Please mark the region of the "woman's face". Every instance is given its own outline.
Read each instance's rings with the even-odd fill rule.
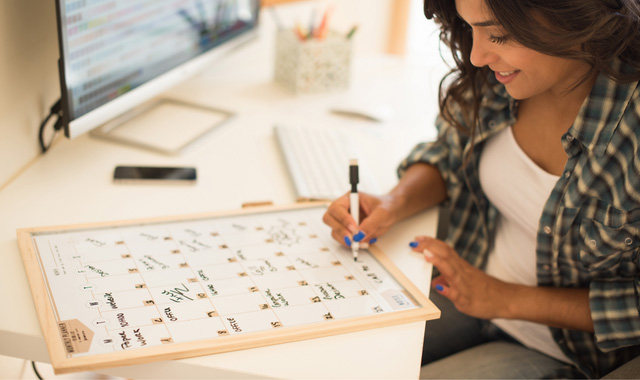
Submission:
[[[516,99],[526,99],[541,95],[546,96],[551,95],[560,96],[589,70],[586,64],[576,61],[546,55],[525,47],[513,40],[495,19],[483,0],[455,0],[458,15],[471,26],[473,37],[473,46],[470,59],[473,65],[479,67],[487,66],[494,71],[497,80],[504,84],[510,95]]]

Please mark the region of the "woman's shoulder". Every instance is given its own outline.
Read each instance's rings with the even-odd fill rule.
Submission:
[[[605,73],[600,73],[586,103],[574,126],[580,126],[579,131],[584,140],[583,142],[597,153],[602,154],[606,151],[614,151],[631,142],[624,150],[635,156],[640,150],[640,81],[622,81],[612,78]]]
[[[611,64],[613,68],[612,71],[618,73],[619,76],[629,78],[626,80],[621,80],[605,73],[601,73],[592,92],[600,102],[602,111],[610,109],[610,114],[606,112],[602,112],[602,116],[606,116],[610,119],[618,113],[620,117],[616,119],[623,123],[631,123],[636,135],[640,136],[640,74],[637,68],[616,60]]]
[[[617,93],[624,93],[625,91],[630,94],[627,101],[614,99],[614,105],[616,105],[622,109],[620,121],[618,125],[617,132],[627,135],[633,135],[640,146],[640,81],[635,82],[620,84],[616,87]]]

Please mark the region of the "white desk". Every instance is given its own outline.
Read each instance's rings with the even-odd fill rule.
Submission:
[[[345,93],[296,97],[271,82],[270,67],[227,70],[246,58],[239,53],[222,62],[209,72],[173,90],[172,96],[234,111],[238,116],[177,157],[164,156],[84,136],[72,141],[62,140],[0,193],[0,261],[0,299],[4,300],[0,319],[0,354],[44,362],[48,359],[17,245],[15,232],[17,228],[196,213],[240,208],[243,202],[268,200],[280,205],[294,202],[295,194],[270,128],[277,122],[327,125],[350,129],[361,138],[365,152],[383,189],[391,188],[395,180],[395,166],[404,153],[419,139],[433,137],[432,123],[435,113],[435,69],[408,65],[392,58],[362,58],[355,61],[351,90]],[[349,334],[202,357],[111,369],[102,373],[137,379],[153,378],[417,378],[425,323],[420,322]],[[397,226],[377,243],[423,292],[428,292],[427,265],[421,256],[410,252],[408,245],[415,235],[434,233],[436,214],[430,210]],[[198,184],[191,186],[115,185],[110,178],[116,164],[192,165],[198,168]],[[357,97],[392,106],[396,112],[395,120],[383,126],[328,114],[328,107],[350,97]],[[430,101],[434,105],[426,110],[423,105]]]

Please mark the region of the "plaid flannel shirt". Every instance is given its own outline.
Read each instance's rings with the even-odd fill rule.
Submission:
[[[574,330],[551,328],[552,335],[561,349],[576,365],[554,376],[567,377],[600,377],[640,353],[640,93],[637,82],[621,85],[601,74],[581,108],[574,123],[562,137],[562,144],[568,156],[565,168],[545,204],[538,228],[536,253],[538,286],[589,289],[591,315],[594,322],[595,334]],[[438,137],[436,141],[419,144],[399,166],[399,176],[413,163],[424,162],[434,165],[439,169],[447,185],[449,216],[448,241],[460,255],[477,267],[483,268],[487,261],[495,231],[497,211],[488,201],[480,185],[478,171],[478,158],[487,139],[515,122],[518,103],[508,95],[504,86],[493,79],[491,87],[484,91],[480,115],[480,126],[474,142],[439,117],[436,122]],[[472,158],[467,166],[463,165],[463,156],[471,150]]]

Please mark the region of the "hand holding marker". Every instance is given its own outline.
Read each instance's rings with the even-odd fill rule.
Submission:
[[[359,225],[359,198],[358,194],[357,185],[359,181],[359,172],[358,163],[356,159],[351,159],[349,168],[351,189],[350,196],[350,212],[356,224]],[[351,245],[354,261],[357,261],[358,252],[359,248],[359,242],[364,236],[363,232],[358,232],[354,237],[353,242]]]

